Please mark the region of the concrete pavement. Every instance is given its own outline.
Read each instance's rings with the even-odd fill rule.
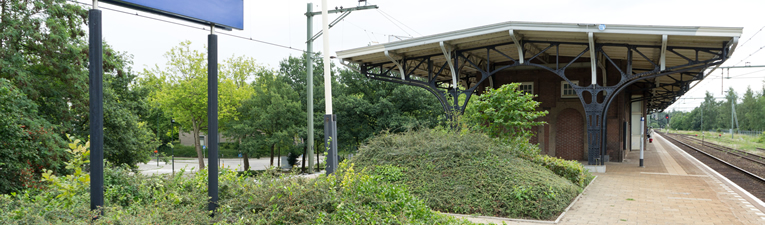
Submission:
[[[597,173],[597,178],[564,215],[558,224],[721,224],[725,225],[738,224],[765,224],[765,203],[752,197],[732,183],[673,145],[657,134],[653,142],[646,147],[644,168],[639,167],[639,151],[628,152],[625,162],[606,162],[607,173]],[[555,223],[552,221],[513,221],[501,219],[474,218],[470,220],[487,223],[528,224]]]
[[[138,164],[138,170],[145,175],[158,174],[169,174],[173,172],[172,161],[167,163],[160,161],[157,166],[156,158],[153,158],[150,162],[145,164],[141,163]],[[180,160],[176,158],[175,163],[175,171],[177,172],[184,168],[188,172],[196,171],[199,166],[197,159],[190,159],[186,158]],[[243,164],[243,158],[225,158],[220,160],[219,166],[238,171],[242,171],[244,167]],[[249,158],[250,170],[265,170],[270,164],[270,158],[266,157],[257,159],[255,158]],[[277,166],[277,158],[274,158],[274,166]],[[208,165],[208,159],[204,158],[205,165]],[[282,160],[282,165],[287,164],[286,160]]]

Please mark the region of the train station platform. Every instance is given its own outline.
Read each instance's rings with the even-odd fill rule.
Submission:
[[[662,135],[655,134],[653,143],[647,144],[644,156],[644,167],[639,167],[639,151],[628,152],[624,162],[607,162],[607,173],[596,173],[597,177],[559,221],[558,224],[722,224],[726,225],[739,224],[765,224],[765,204],[755,198],[666,140]],[[503,220],[472,220],[478,222],[517,224],[527,224],[554,223],[551,221],[504,221]]]

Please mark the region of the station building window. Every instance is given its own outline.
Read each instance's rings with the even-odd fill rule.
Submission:
[[[518,86],[518,90],[526,93],[527,94],[534,94],[534,82],[520,82],[520,85]]]
[[[578,97],[575,90],[574,89],[569,83],[565,81],[561,81],[561,98],[576,98]],[[578,81],[579,80],[572,80],[571,82],[577,85],[579,84]]]

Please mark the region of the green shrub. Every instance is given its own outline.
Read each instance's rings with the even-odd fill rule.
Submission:
[[[500,86],[502,87],[495,89],[487,88],[484,94],[475,97],[475,100],[470,102],[467,107],[463,118],[475,129],[479,130],[493,137],[511,137],[524,136],[528,137],[532,135],[531,128],[545,124],[543,121],[535,121],[538,117],[543,117],[549,113],[546,111],[536,111],[540,103],[532,99],[537,95],[527,94],[517,89],[520,83],[511,83]]]
[[[533,157],[530,160],[550,170],[556,174],[562,177],[567,179],[582,188],[586,186],[594,177],[579,163],[575,161],[570,160],[566,160],[546,155],[537,155]]]
[[[413,195],[425,200],[426,204],[435,210],[454,213],[521,218],[550,219],[559,214],[582,189],[578,186],[534,162],[521,158],[521,156],[538,154],[538,148],[521,138],[509,139],[501,143],[482,133],[460,132],[435,129],[429,130],[411,131],[399,134],[383,133],[370,140],[350,161],[360,168],[365,168],[382,180],[398,184],[406,185]]]
[[[105,213],[96,220],[91,220],[99,214],[89,210],[89,175],[81,170],[87,162],[87,146],[76,143],[72,148],[73,160],[66,165],[78,171],[67,177],[46,176],[47,190],[29,190],[20,194],[0,195],[0,224],[472,224],[466,221],[443,215],[429,209],[424,203],[413,196],[403,187],[384,182],[364,172],[354,171],[353,165],[341,164],[336,175],[323,175],[313,180],[289,175],[277,176],[274,170],[261,173],[254,182],[250,177],[238,176],[234,170],[222,169],[219,179],[219,209],[212,218],[207,210],[207,171],[203,170],[187,176],[184,170],[174,176],[146,176],[132,172],[128,167],[105,168],[105,207],[101,210]]]
[[[42,186],[39,181],[43,169],[54,170],[58,175],[69,172],[62,166],[68,155],[65,151],[65,143],[62,137],[54,131],[59,127],[52,124],[39,115],[45,114],[38,111],[38,105],[24,94],[22,90],[17,88],[8,79],[0,78],[0,194],[9,193],[27,188],[41,188]]]

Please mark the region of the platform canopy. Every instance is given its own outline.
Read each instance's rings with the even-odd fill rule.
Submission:
[[[435,65],[445,65],[448,58],[454,61],[452,66],[457,74],[478,72],[480,67],[489,70],[497,65],[520,63],[520,67],[543,66],[552,71],[567,67],[591,67],[595,77],[596,70],[610,61],[632,61],[623,69],[629,75],[660,74],[664,71],[681,71],[638,81],[634,83],[650,93],[648,101],[648,111],[662,111],[691,88],[691,82],[700,80],[707,76],[703,73],[710,67],[718,66],[734,52],[743,28],[739,27],[659,26],[601,24],[519,22],[511,21],[387,43],[346,50],[336,52],[342,63],[350,62],[369,67],[373,65],[382,70],[391,69],[397,73],[425,80],[429,79],[447,86],[460,76],[452,75],[448,68],[434,76],[432,70],[417,65],[419,61],[406,59],[428,58]],[[460,82],[461,88],[470,89],[470,83]],[[462,55],[463,59],[449,56],[450,53]],[[579,59],[565,61],[559,58]],[[587,48],[599,50],[587,52]],[[592,57],[599,58],[593,62]]]

